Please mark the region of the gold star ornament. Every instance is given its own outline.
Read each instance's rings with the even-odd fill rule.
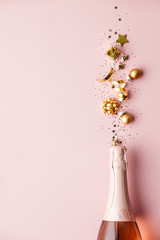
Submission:
[[[118,34],[118,39],[116,41],[118,44],[119,42],[122,47],[124,43],[128,43],[129,41],[125,38],[127,38],[127,34],[124,35]]]

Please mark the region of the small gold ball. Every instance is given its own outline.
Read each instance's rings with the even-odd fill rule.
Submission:
[[[131,79],[136,79],[140,77],[141,75],[141,73],[139,69],[133,69],[131,70],[129,75]]]
[[[132,119],[132,116],[129,114],[126,113],[121,116],[121,120],[123,124],[127,124],[131,123]]]

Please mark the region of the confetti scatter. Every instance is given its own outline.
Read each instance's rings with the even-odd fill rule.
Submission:
[[[122,12],[119,6],[114,6],[113,4],[113,9],[115,9],[113,15],[114,19],[117,19],[117,25],[115,29],[113,26],[108,27],[108,29],[103,35],[104,37],[100,39],[100,43],[102,51],[104,54],[104,63],[100,65],[99,77],[103,80],[96,80],[103,83],[101,84],[94,82],[94,88],[96,92],[95,96],[98,101],[102,100],[101,109],[102,112],[108,115],[102,121],[104,126],[99,128],[98,132],[102,134],[102,133],[107,137],[109,131],[113,138],[118,134],[119,143],[127,143],[134,140],[139,134],[135,131],[131,131],[134,125],[134,121],[139,121],[138,119],[142,116],[138,113],[134,114],[134,110],[130,107],[130,104],[128,98],[128,88],[130,93],[134,93],[138,93],[139,89],[136,88],[133,79],[131,78],[132,74],[126,72],[126,68],[131,59],[135,58],[135,54],[131,53],[128,55],[124,48],[125,43],[129,42],[126,34],[122,35],[120,30],[126,31],[130,31],[130,27],[128,25],[126,20],[128,13]],[[109,106],[107,103],[107,99],[113,99],[117,104],[114,111],[113,105],[109,101]],[[107,40],[112,47],[107,51],[106,50]],[[123,99],[118,99],[118,93],[124,94]],[[141,75],[141,71],[140,70],[139,78]],[[105,58],[107,54],[109,58]],[[134,97],[133,94],[131,94],[131,97]],[[106,119],[111,122],[106,122]],[[123,21],[122,30],[121,25]],[[121,111],[123,114],[119,115]],[[127,90],[126,87],[126,82],[127,84]],[[133,118],[134,120],[132,124]]]

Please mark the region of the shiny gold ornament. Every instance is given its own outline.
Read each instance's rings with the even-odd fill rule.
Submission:
[[[107,113],[109,115],[111,114],[112,115],[116,113],[117,113],[118,109],[119,106],[117,101],[113,98],[106,98],[108,99],[104,99],[102,102],[101,107],[101,111],[105,114]]]
[[[130,124],[132,121],[132,116],[130,114],[126,113],[121,116],[121,120],[123,124]]]
[[[98,82],[104,82],[110,79],[112,76],[114,72],[112,69],[107,76],[103,79]]]
[[[107,51],[106,55],[107,53],[107,57],[108,56],[114,60],[115,59],[116,59],[119,54],[119,50],[113,47],[112,47]]]
[[[122,47],[124,43],[128,43],[129,41],[125,38],[127,38],[127,34],[124,35],[118,34],[118,39],[116,41],[118,44],[119,42]]]
[[[132,69],[130,72],[129,77],[134,80],[135,79],[139,78],[141,75],[141,73],[139,69]]]
[[[111,81],[111,79],[109,79],[109,81],[114,87],[114,89],[117,93],[117,97],[120,102],[124,101],[122,100],[127,100],[128,98],[128,93],[125,87],[126,85],[125,81],[123,80]]]

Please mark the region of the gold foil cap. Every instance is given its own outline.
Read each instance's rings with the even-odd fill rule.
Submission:
[[[126,168],[128,165],[126,154],[127,150],[125,146],[122,146],[119,145],[115,146],[111,146],[110,149],[110,166],[113,168],[123,168],[121,169],[126,170]]]

